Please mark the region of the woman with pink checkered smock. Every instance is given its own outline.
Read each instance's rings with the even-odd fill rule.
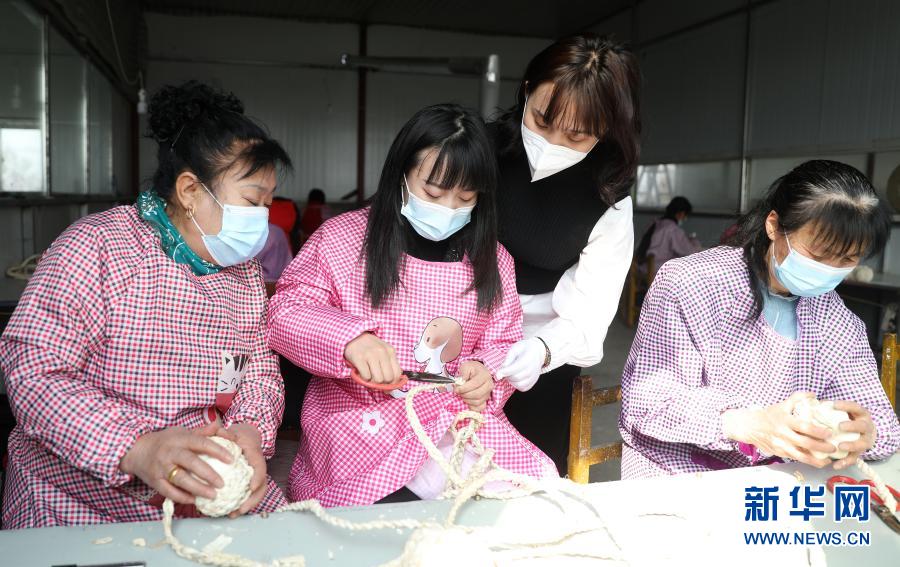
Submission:
[[[450,431],[457,413],[470,408],[486,416],[477,434],[484,446],[495,450],[494,461],[506,469],[536,478],[558,476],[551,461],[512,427],[501,409],[515,388],[496,374],[510,346],[521,338],[522,311],[516,293],[512,258],[497,242],[495,207],[497,165],[485,127],[477,114],[455,105],[437,105],[420,110],[401,130],[391,146],[371,206],[330,219],[315,232],[280,279],[269,307],[269,346],[313,374],[301,411],[302,441],[290,475],[290,496],[296,500],[315,498],[327,506],[371,504],[375,502],[435,498],[442,492],[446,478],[411,429],[403,399],[414,381],[387,393],[351,379],[351,368],[357,369],[364,383],[400,385],[402,371],[423,371],[463,378],[463,384],[417,395],[413,406],[428,435],[446,455],[454,443]],[[475,456],[469,448],[463,456],[464,471],[473,464]]]
[[[890,217],[867,178],[856,169],[834,161],[817,160],[803,163],[775,182],[764,199],[741,220],[732,244],[670,261],[660,269],[646,297],[637,333],[623,375],[623,405],[618,426],[623,437],[622,478],[633,478],[748,466],[787,459],[840,470],[861,459],[885,459],[900,447],[900,425],[879,380],[877,367],[863,322],[848,310],[834,289],[863,258],[882,252],[890,233]],[[792,414],[797,402],[808,397],[831,401],[850,418],[839,425],[841,431],[859,433],[857,441],[831,442],[831,430],[815,426]],[[848,455],[834,461],[814,456],[842,451]]]
[[[267,240],[268,210],[279,169],[290,168],[290,158],[261,126],[244,116],[242,103],[233,96],[193,82],[177,87],[163,87],[151,100],[148,124],[159,148],[152,189],[140,194],[136,205],[122,206],[85,217],[68,228],[46,251],[0,341],[0,363],[17,423],[9,442],[9,464],[3,499],[3,528],[14,528],[156,520],[164,497],[174,500],[179,515],[196,515],[195,496],[212,498],[223,480],[199,455],[231,461],[229,453],[208,438],[215,434],[237,442],[254,470],[250,498],[232,515],[273,510],[287,501],[266,473],[266,457],[273,455],[275,435],[283,413],[283,386],[276,357],[265,344],[265,293],[259,265],[253,258]]]

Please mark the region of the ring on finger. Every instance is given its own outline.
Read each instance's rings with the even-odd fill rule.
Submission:
[[[180,471],[181,467],[177,465],[174,465],[167,475],[167,479],[170,484],[174,484],[174,480],[177,475]]]

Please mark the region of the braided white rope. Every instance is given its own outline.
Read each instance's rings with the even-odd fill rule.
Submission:
[[[882,499],[886,508],[896,517],[900,520],[900,512],[897,511],[897,502],[883,480],[871,466],[860,458],[856,463],[857,467],[873,482],[875,491]]]
[[[478,528],[455,525],[455,521],[463,505],[475,496],[496,499],[506,499],[548,491],[548,487],[530,478],[501,468],[493,462],[493,450],[483,447],[476,433],[485,419],[481,413],[466,410],[457,414],[450,429],[453,445],[449,459],[444,456],[427,434],[414,409],[414,399],[417,394],[434,389],[428,384],[410,390],[405,399],[405,409],[412,429],[430,457],[435,461],[448,478],[442,498],[453,498],[453,504],[442,524],[409,519],[353,522],[331,515],[316,499],[287,504],[274,512],[309,512],[326,524],[349,531],[368,531],[388,529],[417,529],[428,528],[461,530],[469,534]],[[600,521],[595,525],[583,526],[544,541],[526,541],[497,543],[490,546],[491,552],[504,554],[513,560],[569,556],[605,560],[622,561],[621,557],[583,552],[570,552],[552,548],[574,537],[603,530],[616,549],[622,551],[612,534]],[[300,555],[281,558],[266,564],[221,551],[198,550],[181,543],[172,532],[173,504],[168,498],[163,505],[163,525],[166,542],[178,556],[201,564],[219,567],[305,567],[304,557]],[[883,500],[886,507],[896,515],[896,501],[879,475],[861,458],[855,464],[873,482],[875,491]],[[462,475],[463,455],[468,446],[478,455],[467,476]],[[509,483],[514,488],[501,492],[484,491],[485,485],[496,481]],[[406,549],[401,556],[385,566],[403,565],[410,550]],[[559,491],[580,501],[579,495],[565,491]]]
[[[411,519],[353,522],[331,515],[315,500],[300,501],[283,506],[274,512],[309,512],[326,524],[349,531],[366,531],[388,529],[454,528],[470,532],[475,529],[455,525],[456,518],[463,505],[476,495],[494,499],[514,498],[546,490],[531,478],[502,469],[493,463],[494,450],[484,448],[476,434],[485,417],[480,413],[468,410],[460,412],[455,418],[450,430],[454,441],[450,457],[448,460],[431,440],[415,412],[413,401],[416,395],[434,389],[430,384],[410,389],[405,399],[405,409],[413,431],[430,456],[447,476],[447,484],[442,498],[452,498],[454,502],[443,523],[425,522]],[[180,542],[171,530],[175,504],[167,498],[163,505],[163,525],[166,542],[178,556],[197,563],[219,567],[305,567],[305,561],[302,555],[280,558],[269,565],[221,551],[195,549]],[[505,551],[525,547],[533,550],[542,546],[555,545],[573,536],[592,531],[605,530],[604,525],[584,527],[546,542],[506,543],[498,551]],[[467,476],[463,477],[462,470],[463,456],[467,446],[471,446],[477,457]],[[484,490],[484,485],[497,481],[509,482],[515,488],[502,492],[489,492]],[[604,556],[590,556],[599,559],[608,559]],[[399,559],[388,564],[396,564]]]

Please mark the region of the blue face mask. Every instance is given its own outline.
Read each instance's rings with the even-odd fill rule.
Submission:
[[[244,263],[255,257],[263,248],[268,237],[268,208],[260,206],[246,206],[222,205],[202,182],[201,184],[223,210],[221,230],[217,235],[207,235],[199,225],[192,214],[191,219],[201,233],[204,244],[212,257],[218,265],[226,267]]]
[[[407,218],[418,234],[427,239],[437,242],[445,240],[457,232],[470,222],[474,206],[454,209],[426,201],[409,192],[408,183],[404,177],[407,200],[402,204],[400,213]]]
[[[786,234],[785,238],[790,252],[779,266],[775,257],[773,248],[772,261],[776,277],[792,294],[803,297],[816,297],[834,290],[854,268],[837,268],[818,262],[799,253],[792,248]]]

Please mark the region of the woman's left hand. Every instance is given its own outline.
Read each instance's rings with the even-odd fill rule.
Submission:
[[[511,347],[503,364],[499,371],[499,376],[504,378],[520,391],[530,391],[541,375],[542,367],[547,357],[547,348],[539,338],[533,337],[526,339],[520,340]]]
[[[461,397],[472,411],[481,412],[485,410],[487,402],[491,395],[493,388],[493,377],[490,372],[482,363],[475,361],[465,361],[460,366],[460,376],[466,381],[462,384],[454,387],[455,393]]]
[[[265,495],[267,490],[267,463],[262,451],[260,433],[254,425],[247,423],[237,423],[226,429],[236,436],[235,442],[242,450],[245,458],[254,471],[250,481],[250,496],[239,508],[228,516],[234,518],[247,513],[258,505]]]
[[[847,456],[834,462],[834,470],[840,470],[855,464],[862,454],[874,445],[876,436],[876,427],[868,411],[863,407],[852,401],[841,400],[834,402],[834,409],[847,412],[851,420],[843,422],[838,426],[842,432],[855,432],[861,435],[856,441],[838,443],[837,449],[849,451]]]

